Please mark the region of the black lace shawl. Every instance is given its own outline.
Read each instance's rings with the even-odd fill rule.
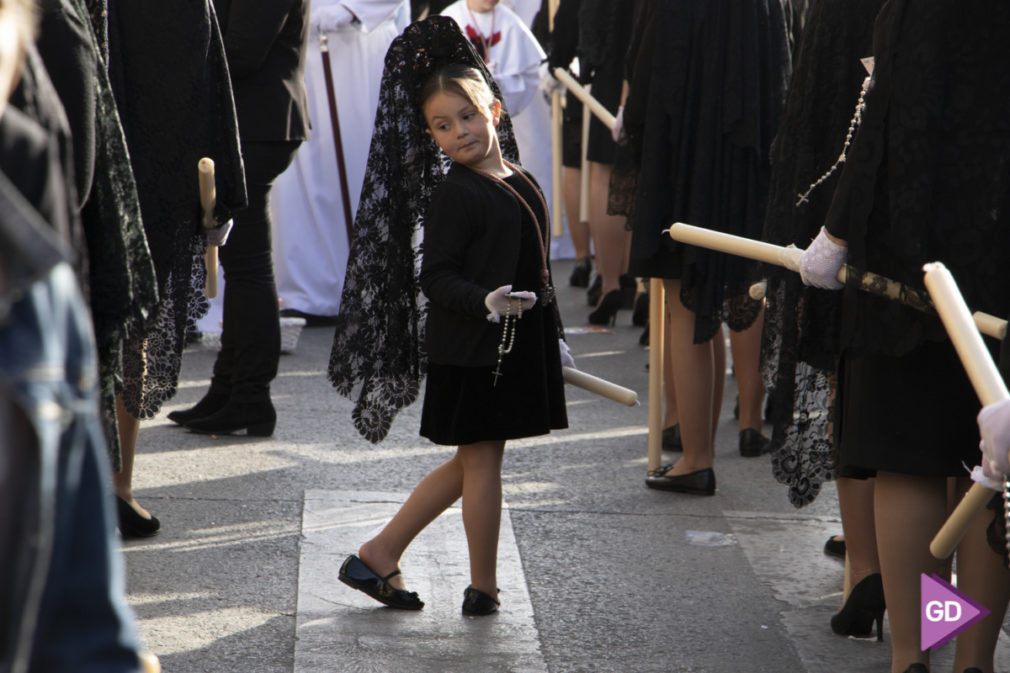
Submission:
[[[875,74],[861,125],[849,153],[825,224],[830,231],[849,242],[848,263],[860,270],[872,271],[919,289],[923,288],[923,263],[940,260],[949,268],[970,308],[1003,317],[1010,313],[1010,55],[1005,39],[1010,33],[1010,6],[997,0],[912,2],[889,0],[879,14],[874,35]],[[924,341],[947,339],[937,317],[846,287],[844,291],[842,346],[850,351],[902,355]]]
[[[121,0],[109,5],[110,78],[128,146],[146,234],[156,273],[159,301],[153,320],[142,333],[131,335],[125,354],[123,402],[128,412],[139,418],[149,418],[175,393],[187,331],[208,308],[202,289],[205,274],[202,261],[204,247],[200,226],[201,217],[196,166],[204,155],[215,160],[218,221],[223,221],[247,202],[234,106],[223,43],[211,2],[166,2],[162,0]]]
[[[387,50],[376,117],[359,206],[354,221],[352,242],[328,370],[329,378],[340,394],[357,399],[352,417],[356,429],[371,442],[380,442],[387,434],[395,414],[417,398],[426,367],[422,330],[425,308],[418,281],[419,253],[418,241],[423,230],[423,218],[434,189],[444,180],[445,160],[439,148],[427,134],[416,97],[419,86],[435,71],[452,62],[462,62],[481,71],[499,101],[501,94],[478,54],[451,18],[435,16],[409,25]],[[519,160],[510,118],[504,114],[497,129],[503,156],[514,163]]]
[[[828,208],[840,171],[818,186],[804,203],[797,204],[798,196],[830,168],[840,155],[866,72],[859,59],[871,55],[873,22],[884,0],[813,0],[807,13],[778,133],[771,148],[772,170],[763,239],[776,245],[806,247],[819,231]],[[831,413],[841,317],[841,294],[804,286],[795,272],[768,266],[768,295],[762,337],[762,372],[771,400],[769,407],[773,431],[772,469],[777,481],[788,486],[788,500],[798,507],[811,503],[819,493],[822,482],[833,478],[836,462],[832,444]]]

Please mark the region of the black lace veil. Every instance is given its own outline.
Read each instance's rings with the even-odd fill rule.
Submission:
[[[433,191],[443,181],[447,160],[427,134],[417,99],[418,90],[428,77],[449,63],[462,63],[480,70],[498,100],[503,97],[480,57],[451,18],[436,16],[409,25],[387,51],[363,187],[355,219],[347,269],[328,369],[329,379],[340,394],[356,400],[352,419],[357,430],[372,443],[384,439],[397,412],[417,399],[426,366],[422,334],[426,307],[418,283],[423,219]],[[502,154],[508,161],[519,161],[510,118],[504,113],[497,128]]]

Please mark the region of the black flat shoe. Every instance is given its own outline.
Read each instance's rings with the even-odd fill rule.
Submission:
[[[180,425],[184,425],[188,422],[209,416],[215,413],[224,407],[227,403],[230,397],[230,392],[208,392],[197,404],[187,409],[173,411],[168,414],[168,419]]]
[[[657,471],[648,475],[645,481],[647,487],[655,489],[676,492],[698,495],[715,495],[716,481],[712,467],[681,475],[667,475],[663,472]]]
[[[117,495],[116,499],[119,531],[123,539],[147,538],[156,535],[160,530],[160,521],[152,515],[150,519],[144,517],[127,502]]]
[[[418,597],[417,593],[395,588],[387,580],[400,574],[400,570],[396,570],[383,577],[379,576],[354,554],[346,558],[341,567],[338,576],[340,581],[366,594],[372,598],[392,608],[407,610],[421,610],[425,604]]]
[[[493,597],[468,585],[464,592],[464,597],[462,605],[462,614],[468,616],[482,616],[491,614],[497,611],[500,605],[499,601]]]
[[[836,535],[831,537],[825,542],[824,549],[824,553],[828,555],[838,557],[844,559],[846,554],[846,544],[844,539]]]
[[[587,292],[587,304],[593,307],[597,306],[602,295],[602,277],[597,274]]]
[[[191,431],[206,434],[231,434],[246,429],[248,435],[265,437],[273,434],[276,421],[276,412],[269,399],[257,402],[241,402],[231,399],[224,407],[211,415],[181,424]]]
[[[683,448],[681,438],[679,422],[662,430],[662,449],[666,451],[675,452],[682,452]]]
[[[580,287],[584,288],[589,286],[589,282],[592,269],[592,265],[590,258],[586,257],[577,260],[570,276],[569,282],[571,287]]]
[[[588,315],[588,323],[595,325],[613,325],[616,320],[616,316],[618,312],[622,307],[622,290],[612,290],[605,295],[600,302],[598,307]]]
[[[853,587],[842,609],[831,618],[830,625],[835,634],[857,638],[871,638],[874,624],[876,624],[876,639],[881,642],[883,617],[886,608],[882,584],[881,573],[875,573],[866,577]]]
[[[746,457],[756,457],[761,455],[767,453],[770,447],[770,441],[757,430],[748,428],[741,431],[739,435],[739,451],[741,456]]]

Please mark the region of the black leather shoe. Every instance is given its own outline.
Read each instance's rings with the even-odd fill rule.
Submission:
[[[387,580],[400,574],[400,570],[396,570],[383,577],[379,576],[354,554],[346,558],[341,567],[338,576],[340,581],[366,594],[372,598],[392,608],[407,610],[421,610],[425,604],[418,597],[417,593],[395,588]]]
[[[580,287],[584,288],[589,286],[589,282],[592,269],[592,264],[589,258],[585,257],[577,260],[569,279],[570,286],[575,287]]]
[[[144,517],[122,498],[116,496],[118,523],[121,537],[125,539],[144,538],[156,535],[160,530],[160,521],[152,515],[150,519]]]
[[[209,391],[196,405],[184,410],[178,410],[170,412],[167,417],[174,422],[184,426],[188,422],[209,416],[223,408],[230,398],[230,392],[213,392]]]
[[[872,637],[874,624],[876,624],[876,639],[882,642],[882,630],[883,618],[886,607],[882,584],[881,573],[876,573],[867,576],[854,586],[841,610],[830,619],[831,628],[836,634],[856,638],[867,638]]]
[[[462,614],[469,616],[480,616],[492,614],[498,610],[500,603],[498,600],[487,594],[468,585],[464,592],[464,598],[462,606]]]
[[[679,423],[678,424],[662,429],[662,450],[673,452],[683,452]]]
[[[744,457],[756,457],[761,455],[767,453],[770,447],[770,441],[757,430],[748,428],[741,431],[739,437],[739,447],[740,455]]]
[[[587,292],[587,304],[594,307],[597,306],[602,295],[602,277],[597,274]]]
[[[588,323],[595,325],[614,325],[618,311],[622,308],[621,290],[612,290],[605,295],[601,300],[599,306],[592,312],[588,315]]]
[[[211,415],[181,424],[191,431],[206,434],[232,434],[246,429],[248,435],[265,437],[273,434],[276,421],[276,412],[269,399],[256,402],[243,402],[237,401],[232,398],[225,406]]]
[[[622,309],[631,310],[634,306],[635,296],[637,292],[637,282],[635,278],[627,274],[622,274],[619,278],[619,286],[621,291],[622,301]]]
[[[844,559],[846,554],[846,544],[844,538],[839,538],[839,536],[832,536],[825,542],[824,549],[825,554],[837,557]]]
[[[660,490],[699,495],[715,495],[716,481],[714,471],[711,467],[700,470],[682,475],[667,475],[658,471],[654,474],[650,472],[645,481],[647,487]]]
[[[649,313],[649,293],[642,293],[637,296],[634,303],[632,318],[632,324],[637,327],[644,327],[648,325]]]

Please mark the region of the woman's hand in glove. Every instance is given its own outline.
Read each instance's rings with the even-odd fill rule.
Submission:
[[[980,446],[983,456],[981,461],[983,469],[987,476],[994,477],[1004,474],[1010,473],[1010,460],[1007,455],[1010,450],[1010,398],[983,407],[977,418],[979,429],[982,439]]]
[[[486,317],[489,322],[498,323],[503,315],[516,315],[520,317],[522,312],[529,309],[536,303],[537,297],[534,292],[511,292],[512,285],[504,285],[486,295],[484,303],[489,312]]]
[[[561,362],[561,366],[566,367],[577,368],[573,357],[567,343],[564,339],[559,338],[559,347]]]
[[[799,270],[803,284],[824,289],[837,290],[844,287],[842,283],[837,280],[837,272],[845,263],[847,255],[847,247],[832,240],[822,226],[818,235],[805,251],[801,255],[799,259]]]

